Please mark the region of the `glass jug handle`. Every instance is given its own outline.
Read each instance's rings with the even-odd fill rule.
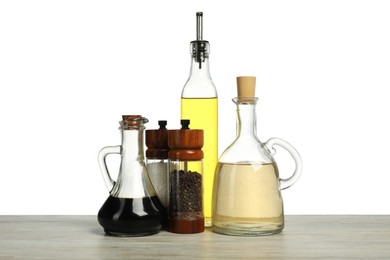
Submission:
[[[115,181],[113,181],[108,171],[107,165],[106,162],[106,156],[110,154],[120,154],[121,152],[121,147],[120,145],[118,146],[108,146],[101,149],[98,155],[98,160],[101,172],[106,185],[109,191],[111,191],[115,184]]]
[[[281,188],[282,190],[288,188],[294,184],[299,178],[301,174],[302,170],[302,161],[299,155],[299,154],[295,148],[287,142],[282,139],[273,137],[268,140],[265,144],[265,145],[271,154],[271,155],[275,154],[275,150],[273,147],[274,145],[278,145],[282,147],[288,151],[295,161],[296,167],[294,173],[288,178],[284,179],[280,178]]]

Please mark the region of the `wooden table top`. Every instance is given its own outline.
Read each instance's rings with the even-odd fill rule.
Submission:
[[[21,216],[0,216],[0,259],[152,259],[251,259],[300,259],[304,258],[343,259],[390,259],[390,215],[325,215],[321,216],[307,215],[300,215],[286,216],[285,228],[281,234],[259,237],[237,237],[217,234],[208,229],[204,233],[184,235],[170,233],[163,231],[155,235],[144,237],[111,237],[106,235],[94,216]]]

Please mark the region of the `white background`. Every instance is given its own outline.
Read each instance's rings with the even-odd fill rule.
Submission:
[[[157,120],[166,118],[170,129],[179,128],[180,92],[188,76],[190,63],[189,44],[195,37],[195,12],[204,11],[204,38],[211,43],[211,73],[219,95],[219,154],[228,146],[235,136],[235,106],[231,100],[236,94],[235,76],[252,75],[257,77],[258,115],[258,136],[263,142],[274,135],[287,140],[300,152],[304,165],[302,176],[296,184],[283,192],[286,214],[390,214],[390,129],[389,120],[390,102],[390,3],[386,1],[203,1],[195,0],[95,1],[0,1],[0,214],[96,214],[108,194],[97,164],[97,153],[103,146],[120,144],[119,122],[122,114],[141,114],[149,119],[148,129],[157,128]],[[282,176],[287,177],[293,169],[293,161],[282,151],[278,151],[276,157]],[[111,158],[112,172],[116,175],[117,158]]]

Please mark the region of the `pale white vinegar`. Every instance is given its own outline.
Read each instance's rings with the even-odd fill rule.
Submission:
[[[279,184],[279,175],[277,167],[275,163],[263,164],[240,164],[218,163],[215,179],[213,199],[213,231],[224,234],[250,236],[278,233],[284,228],[284,223],[283,204]]]

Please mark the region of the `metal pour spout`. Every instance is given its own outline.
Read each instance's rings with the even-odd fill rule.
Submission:
[[[199,41],[203,40],[203,13],[201,12],[197,12],[196,15],[196,20],[197,18],[196,25],[196,37],[197,41]]]
[[[199,63],[199,69],[202,69],[202,63],[205,62],[205,59],[208,58],[209,52],[209,42],[204,40],[203,39],[203,12],[197,12],[196,15],[196,40],[192,41],[191,44],[191,53],[196,62]]]

